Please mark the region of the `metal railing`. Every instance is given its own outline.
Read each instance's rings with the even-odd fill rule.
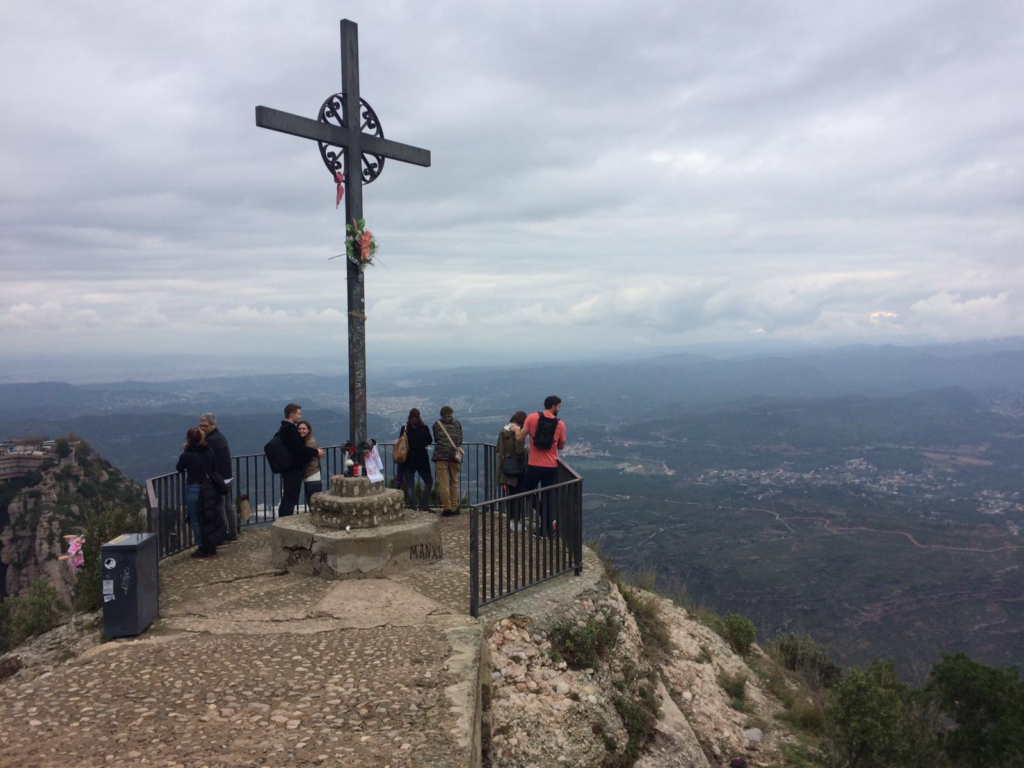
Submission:
[[[470,615],[477,618],[481,607],[573,570],[577,576],[582,572],[583,539],[582,522],[582,478],[570,467],[560,460],[558,482],[548,487],[473,504],[470,515]]]
[[[194,543],[185,502],[185,474],[175,472],[150,478],[146,482],[148,501],[148,530],[158,534],[160,557],[166,557],[190,548]],[[248,500],[251,513],[247,522],[239,521],[241,529],[269,524],[275,519],[282,492],[281,477],[272,472],[264,455],[262,453],[233,456],[233,477],[228,498],[238,514],[243,497]],[[477,504],[496,495],[495,474],[495,446],[482,443],[463,444],[465,455],[459,471],[460,496],[470,505]],[[341,445],[322,446],[326,455],[321,461],[321,474],[326,489],[330,476],[342,473],[345,464]],[[384,466],[385,483],[390,485],[395,476],[395,465],[391,458],[393,443],[380,443],[378,447]],[[303,490],[296,512],[308,512],[308,503]]]

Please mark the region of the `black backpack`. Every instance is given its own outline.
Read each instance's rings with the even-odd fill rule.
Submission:
[[[293,456],[284,444],[278,432],[264,447],[264,453],[271,470],[275,474],[281,474],[289,470]]]
[[[552,418],[548,418],[541,412],[539,412],[537,425],[532,440],[532,446],[541,449],[549,449],[555,444],[555,438],[559,421],[557,417]]]

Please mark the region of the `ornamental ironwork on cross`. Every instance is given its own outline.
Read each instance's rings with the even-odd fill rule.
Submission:
[[[256,126],[317,141],[323,162],[338,184],[338,197],[344,199],[346,224],[364,220],[362,186],[379,178],[386,159],[430,167],[430,151],[386,139],[380,121],[371,106],[360,97],[357,24],[343,19],[340,23],[342,91],[327,97],[314,120],[262,106],[256,106]],[[353,259],[346,259],[347,271],[350,437],[360,456],[367,441],[367,420],[364,277],[362,266]]]

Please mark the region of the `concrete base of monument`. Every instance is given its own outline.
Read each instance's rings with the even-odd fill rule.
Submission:
[[[427,513],[407,512],[400,522],[377,527],[342,530],[315,525],[310,515],[294,515],[276,520],[271,527],[272,560],[275,566],[284,568],[293,573],[336,579],[381,576],[411,567],[430,565],[441,560],[443,556],[440,527],[436,518]]]

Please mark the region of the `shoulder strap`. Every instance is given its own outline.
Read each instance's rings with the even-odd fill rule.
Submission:
[[[452,448],[456,448],[457,447],[454,443],[443,422],[439,421],[437,423],[441,428],[449,442]]]

